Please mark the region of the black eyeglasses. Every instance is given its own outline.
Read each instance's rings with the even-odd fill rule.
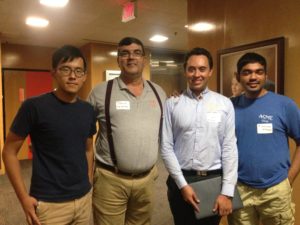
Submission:
[[[70,76],[73,71],[75,75],[78,78],[80,78],[84,76],[85,74],[85,70],[81,69],[83,68],[79,68],[71,69],[73,68],[66,66],[62,66],[64,67],[58,68],[58,69],[61,75],[64,76]]]
[[[122,58],[126,59],[130,57],[135,58],[140,58],[144,56],[144,53],[140,50],[135,50],[131,52],[127,51],[123,50],[125,51],[122,51],[118,52],[118,56]]]

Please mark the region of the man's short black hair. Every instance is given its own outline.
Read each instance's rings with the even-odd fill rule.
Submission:
[[[55,69],[56,69],[59,64],[74,60],[76,58],[82,58],[84,65],[84,70],[86,70],[86,66],[87,67],[85,58],[79,48],[76,47],[71,45],[64,45],[64,46],[60,48],[55,51],[52,57],[52,68]]]
[[[266,74],[267,70],[267,64],[266,59],[261,55],[253,52],[249,52],[245,54],[238,60],[237,65],[237,71],[238,75],[240,75],[242,68],[246,65],[250,63],[258,63],[262,65],[264,68]]]
[[[133,44],[133,43],[141,46],[142,48],[143,54],[145,54],[145,51],[143,43],[138,39],[134,37],[127,37],[123,38],[120,42],[119,41],[118,48],[122,46],[125,46]]]
[[[213,60],[211,55],[209,51],[204,48],[194,47],[196,48],[194,48],[188,52],[187,53],[185,56],[184,65],[184,70],[186,70],[187,62],[191,56],[196,55],[203,55],[207,57],[208,59],[208,61],[210,69],[214,68],[213,67]]]

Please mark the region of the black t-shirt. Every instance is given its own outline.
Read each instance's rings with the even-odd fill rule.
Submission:
[[[33,158],[32,176],[31,180],[30,195],[40,200],[52,202],[57,202],[75,199],[85,195],[91,188],[88,177],[88,168],[86,156],[86,139],[96,133],[96,122],[94,111],[90,104],[79,99],[73,103],[67,103],[60,100],[52,93],[48,93],[43,95],[26,100],[22,105],[17,114],[11,126],[11,131],[20,136],[25,137],[29,134],[32,142]]]

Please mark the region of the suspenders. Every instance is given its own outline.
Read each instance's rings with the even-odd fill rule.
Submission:
[[[111,158],[114,165],[116,169],[117,163],[117,161],[114,146],[112,134],[110,116],[110,102],[112,89],[113,83],[114,80],[109,80],[107,84],[106,94],[105,99],[105,115],[106,121],[107,135]],[[147,82],[153,91],[156,97],[160,107],[161,113],[159,131],[159,138],[161,134],[162,124],[163,112],[162,103],[160,99],[159,95],[151,82],[147,80]]]
[[[159,130],[159,139],[161,136],[162,125],[163,115],[163,110],[162,103],[158,94],[156,90],[151,82],[147,80],[147,82],[153,91],[156,97],[160,107],[161,111],[160,123]]]
[[[115,167],[117,164],[116,156],[115,154],[113,141],[112,134],[110,116],[110,112],[109,114],[110,106],[110,101],[112,88],[113,84],[113,80],[109,80],[107,84],[106,94],[105,99],[105,113],[107,132],[108,143],[109,145],[111,158],[114,165]]]

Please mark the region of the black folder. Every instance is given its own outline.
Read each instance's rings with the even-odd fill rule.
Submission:
[[[208,217],[216,215],[216,213],[212,211],[217,197],[221,192],[222,182],[222,177],[220,176],[216,176],[218,177],[215,177],[195,182],[189,184],[194,190],[200,200],[200,202],[198,206],[200,210],[200,212],[195,211],[195,215],[197,219],[205,218]],[[238,191],[236,187],[235,189],[234,196],[232,200],[233,208],[233,210],[239,209],[243,207],[243,203],[242,202]]]

